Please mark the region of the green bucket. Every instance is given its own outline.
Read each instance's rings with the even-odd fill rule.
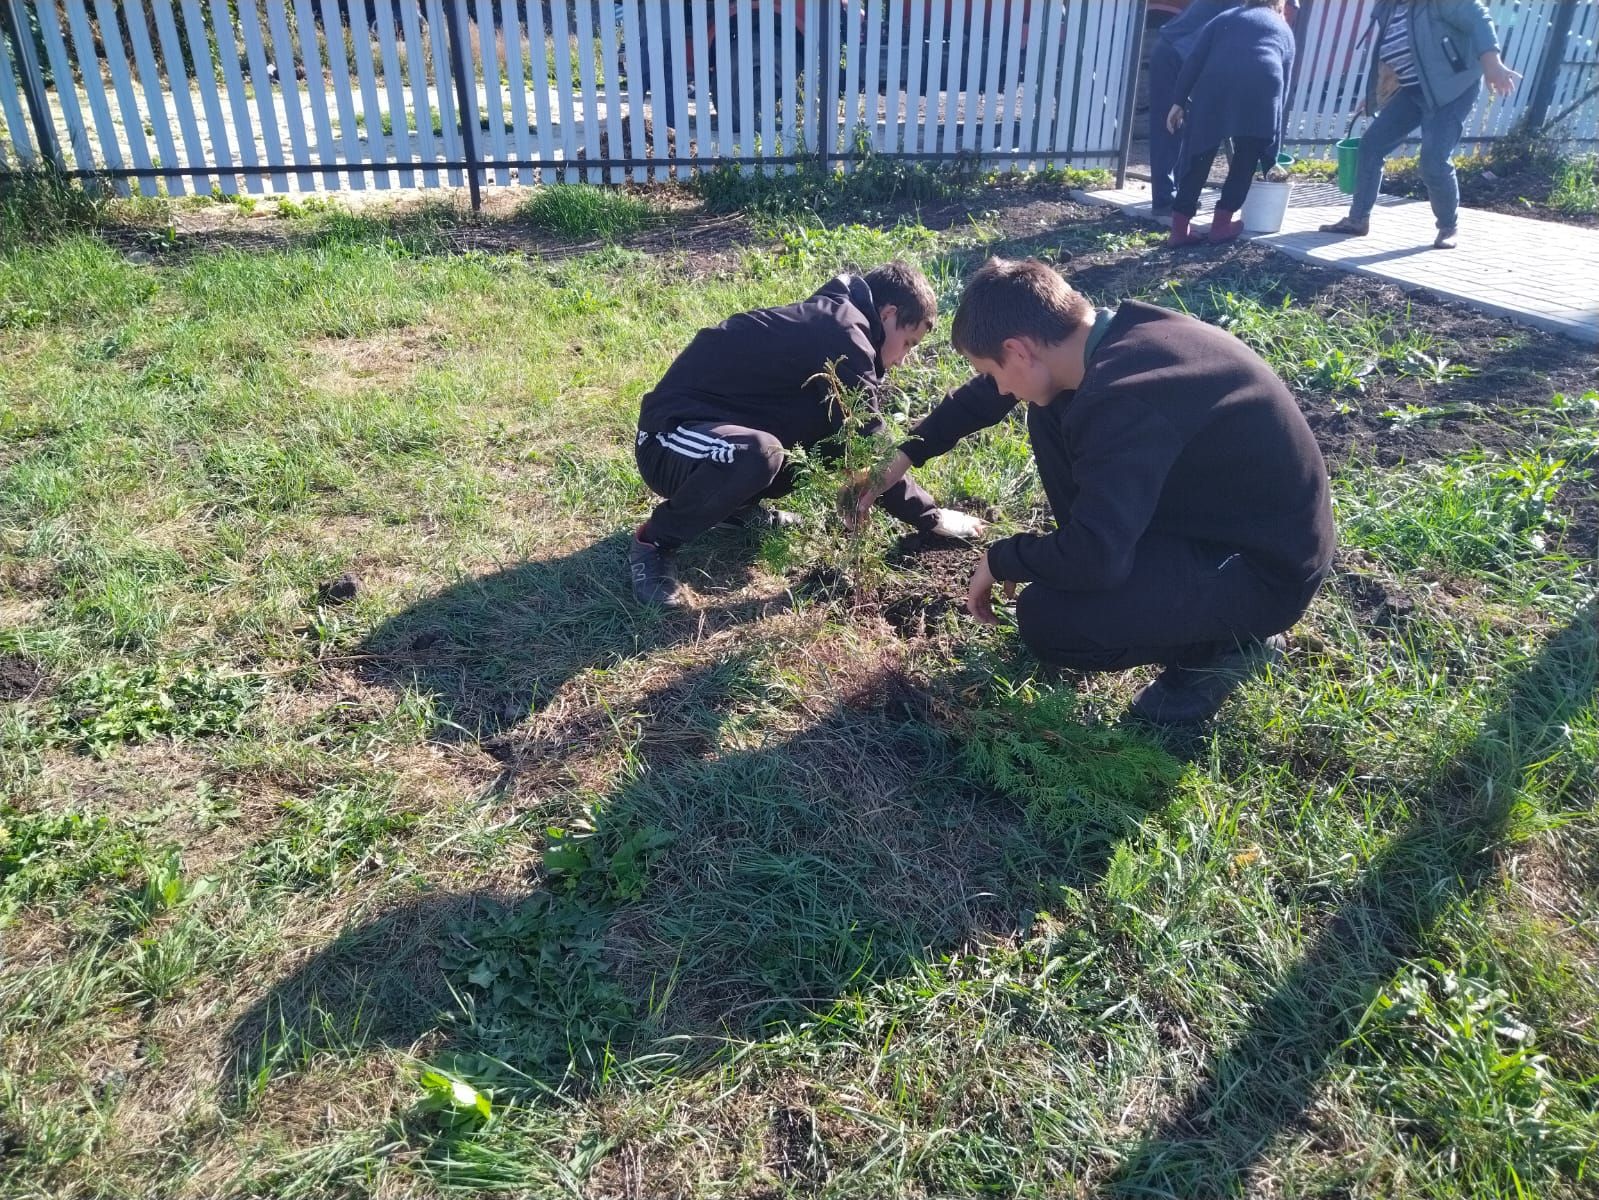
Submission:
[[[1350,135],[1353,130],[1353,120],[1344,138],[1336,143],[1337,171],[1337,185],[1340,192],[1349,195],[1354,194],[1359,150],[1361,139]]]

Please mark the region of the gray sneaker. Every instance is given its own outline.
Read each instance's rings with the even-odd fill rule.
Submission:
[[[1168,667],[1136,696],[1130,708],[1131,715],[1151,724],[1178,727],[1200,725],[1212,719],[1232,692],[1248,679],[1281,662],[1287,647],[1285,636],[1279,634],[1263,639],[1254,639],[1226,648],[1205,661],[1189,665]]]
[[[685,602],[670,553],[653,544],[642,541],[635,535],[630,548],[629,562],[630,576],[635,597],[641,604],[670,608],[682,607]]]
[[[794,528],[802,524],[802,518],[796,514],[785,510],[770,508],[759,503],[752,503],[734,511],[718,523],[718,528],[761,531]]]

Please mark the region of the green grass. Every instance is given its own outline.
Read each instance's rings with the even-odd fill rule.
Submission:
[[[691,258],[618,246],[557,261],[463,250],[459,216],[434,206],[410,213],[302,211],[276,250],[201,250],[137,264],[86,225],[0,254],[0,998],[0,1193],[22,1197],[572,1195],[1581,1197],[1590,1194],[1599,1138],[1599,942],[1599,645],[1585,511],[1599,454],[1599,397],[1556,396],[1489,345],[1455,346],[1427,333],[1427,311],[1362,311],[1315,297],[1282,304],[1273,278],[1169,290],[1163,253],[1129,227],[1086,218],[1038,237],[1103,263],[1133,289],[1229,325],[1294,380],[1308,408],[1415,433],[1447,419],[1496,433],[1480,449],[1390,464],[1334,459],[1343,556],[1280,669],[1248,686],[1206,735],[1160,738],[1119,720],[1143,673],[1075,679],[1036,669],[1014,636],[930,607],[924,637],[901,638],[883,617],[895,600],[937,601],[962,585],[895,558],[886,521],[854,540],[826,523],[837,476],[817,470],[791,502],[816,522],[786,539],[708,538],[683,555],[693,613],[642,612],[627,598],[626,533],[651,504],[631,462],[635,406],[694,330],[744,307],[799,299],[835,270],[902,254],[928,267],[947,313],[885,405],[903,424],[964,375],[946,329],[963,273],[1004,238],[987,216],[941,234],[912,221],[773,216],[708,275]],[[1040,527],[1048,518],[1020,424],[1005,422],[919,474],[939,498],[989,508],[999,532]],[[1463,367],[1504,384],[1491,415],[1451,404]],[[1380,415],[1396,379],[1427,398]],[[599,238],[588,215],[562,236]]]
[[[1290,294],[1273,306],[1252,295],[1210,288],[1198,295],[1171,284],[1171,297],[1176,306],[1228,329],[1258,352],[1291,387],[1336,395],[1365,392],[1371,375],[1407,376],[1437,383],[1472,372],[1471,366],[1453,360],[1424,326],[1411,320],[1408,309],[1387,312],[1353,311],[1327,312],[1297,304]]]
[[[1588,215],[1599,214],[1599,160],[1590,157],[1571,159],[1563,164],[1554,187],[1550,192],[1549,205],[1563,212]]]
[[[7,182],[4,194],[0,196],[0,250],[12,251],[35,241],[42,235],[93,228],[103,216],[107,203],[102,197],[60,179],[52,173],[40,171],[22,174]]]
[[[543,187],[518,207],[518,216],[537,227],[567,238],[613,240],[638,232],[660,219],[648,201],[623,192],[586,184],[556,184]]]

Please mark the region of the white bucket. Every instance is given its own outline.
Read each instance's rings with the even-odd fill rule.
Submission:
[[[1241,212],[1244,231],[1251,233],[1275,233],[1281,230],[1288,206],[1292,185],[1291,181],[1274,182],[1256,179],[1252,183]]]

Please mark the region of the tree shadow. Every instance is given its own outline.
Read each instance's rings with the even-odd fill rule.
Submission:
[[[1085,885],[1103,874],[1117,840],[1165,802],[1175,770],[1121,805],[1090,802],[1042,836],[969,757],[969,737],[949,731],[961,704],[912,680],[894,665],[876,669],[797,731],[758,742],[737,712],[770,684],[743,658],[696,669],[646,694],[631,713],[610,714],[627,735],[632,761],[614,787],[545,837],[525,886],[419,896],[344,932],[274,985],[232,1028],[225,1056],[242,1102],[310,1052],[340,1045],[401,1047],[477,1080],[582,1089],[643,1055],[670,1054],[675,1074],[702,1068],[730,1036],[745,1038],[806,1016],[867,985],[1025,924],[1055,885]],[[1100,762],[1121,750],[1143,762],[1165,755],[1135,735],[1109,730],[1099,744]],[[549,793],[541,791],[540,831],[552,822]],[[506,764],[513,788],[524,762],[513,755]]]
[[[710,602],[671,612],[639,605],[632,598],[628,574],[629,532],[618,532],[567,555],[519,564],[488,575],[469,577],[425,598],[380,624],[358,647],[355,660],[365,679],[398,690],[410,688],[430,698],[447,725],[442,736],[491,739],[521,724],[574,675],[752,620],[792,604],[787,592],[729,603],[714,597],[746,587],[753,575],[747,539],[719,535],[695,544],[681,557],[683,574]]]
[[[1324,925],[1296,964],[1252,1013],[1249,1026],[1136,1148],[1104,1190],[1106,1194],[1173,1197],[1243,1195],[1251,1189],[1250,1175],[1277,1135],[1300,1126],[1316,1090],[1378,993],[1407,961],[1426,954],[1440,917],[1493,880],[1525,773],[1557,752],[1565,721],[1592,700],[1599,682],[1599,604],[1591,599],[1514,680],[1497,710],[1446,773],[1418,798],[1416,819],[1372,863],[1340,909]]]

